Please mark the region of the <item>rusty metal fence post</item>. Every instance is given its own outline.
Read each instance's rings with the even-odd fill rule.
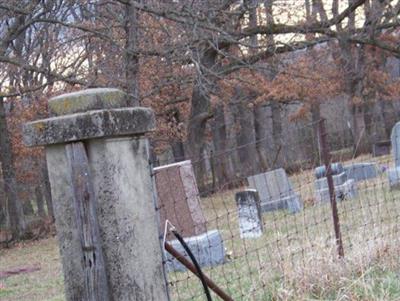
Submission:
[[[335,234],[338,256],[340,257],[344,257],[344,251],[340,226],[339,216],[337,207],[335,190],[331,166],[331,156],[329,147],[327,141],[327,134],[325,125],[326,121],[324,118],[319,121],[319,130],[321,150],[322,159],[323,159],[326,170],[326,176],[328,184],[332,214]]]

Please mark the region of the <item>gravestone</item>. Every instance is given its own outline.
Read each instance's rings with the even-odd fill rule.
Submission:
[[[332,175],[335,175],[340,174],[344,171],[343,167],[341,163],[332,163],[331,165]],[[323,165],[316,168],[315,169],[315,177],[318,179],[326,177],[326,169],[325,165]]]
[[[397,122],[392,130],[391,137],[392,148],[392,152],[394,157],[395,162],[395,166],[400,166],[400,122]]]
[[[345,172],[341,172],[343,173],[337,174],[332,176],[334,186],[337,186],[342,185],[346,182],[348,178]],[[316,180],[315,179],[314,185],[315,183],[315,189],[318,190],[324,189],[328,188],[328,182],[326,177],[323,177]]]
[[[331,163],[332,177],[335,190],[336,200],[342,200],[346,198],[352,198],[356,197],[358,193],[357,190],[356,182],[354,179],[350,179],[349,180],[344,168],[341,163]],[[330,201],[330,197],[328,183],[326,175],[327,171],[325,165],[321,165],[315,169],[315,175],[316,179],[314,184],[315,188],[314,197],[317,203]]]
[[[219,265],[225,263],[225,251],[222,238],[220,232],[217,230],[212,230],[207,232],[200,235],[184,239],[186,243],[195,257],[197,261],[201,267],[206,267]],[[177,271],[184,271],[187,269],[173,257],[167,252],[166,256],[166,260],[165,264],[168,272]],[[186,257],[190,262],[191,260],[181,244],[178,240],[172,240],[167,242],[173,246],[178,252]]]
[[[373,144],[373,156],[375,157],[382,156],[390,154],[391,145],[391,141],[389,140],[385,141],[380,141]]]
[[[356,183],[355,179],[348,179],[347,175],[344,171],[344,169],[341,163],[333,163],[331,166],[333,175],[332,176],[335,192],[336,200],[342,200],[348,198],[355,198],[358,194]],[[326,170],[325,166],[320,166],[315,169],[315,173],[316,179],[314,183],[315,189],[314,195],[316,203],[326,202],[330,202],[330,196],[328,182],[326,175]]]
[[[357,197],[358,193],[357,186],[355,180],[351,179],[347,179],[343,184],[334,186],[335,192],[336,200],[339,201],[346,199],[349,199]],[[329,188],[327,187],[325,188],[315,189],[315,193],[314,196],[317,203],[330,202],[330,197]]]
[[[390,188],[393,189],[400,189],[400,122],[397,122],[393,128],[392,131],[391,136],[392,150],[393,158],[394,156],[395,167],[388,170],[388,175]]]
[[[176,229],[185,240],[196,258],[200,266],[211,266],[223,263],[225,256],[222,238],[218,230],[211,230],[207,231],[206,220],[201,208],[199,193],[191,162],[191,160],[179,162],[154,168],[153,171],[156,187],[160,221],[160,230],[162,234],[165,229],[165,221],[168,220]],[[167,259],[166,263],[168,271],[183,270],[183,266],[167,254]],[[179,241],[175,240],[173,234],[168,232],[166,238],[172,241],[168,242],[181,253],[187,255]]]
[[[167,219],[172,223],[183,237],[188,237],[201,234],[206,232],[206,221],[201,208],[199,193],[194,174],[190,160],[179,162],[154,168],[155,183],[157,192],[160,217],[160,222],[161,232],[163,232],[165,223]],[[168,238],[174,237],[169,234]]]
[[[349,165],[344,166],[344,169],[348,179],[352,179],[356,181],[357,182],[367,180],[372,178],[376,178],[378,175],[378,169],[376,163],[364,162],[362,163],[353,163]]]
[[[239,223],[240,235],[241,238],[256,238],[261,236],[263,232],[263,227],[260,202],[257,191],[253,189],[247,189],[247,190],[236,193],[235,197],[238,210]]]
[[[287,209],[291,213],[296,213],[302,210],[303,204],[298,194],[296,194],[288,177],[284,169],[280,168],[275,170],[260,174],[255,175],[248,177],[248,181],[250,188],[257,190],[260,198],[261,208],[262,212],[272,211],[282,209]]]

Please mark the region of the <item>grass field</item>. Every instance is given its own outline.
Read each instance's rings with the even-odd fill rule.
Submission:
[[[310,170],[291,176],[292,182],[307,205],[301,213],[291,215],[283,210],[263,214],[265,233],[258,239],[242,240],[239,235],[237,211],[234,199],[234,191],[219,193],[202,200],[202,204],[210,229],[218,228],[223,236],[228,261],[220,266],[204,269],[205,273],[237,300],[400,300],[400,202],[400,191],[389,191],[385,174],[371,181],[360,182],[358,186],[359,194],[357,198],[338,203],[345,254],[343,260],[336,257],[336,248],[329,204],[313,204],[312,197],[313,176]],[[18,245],[10,249],[0,250],[0,271],[23,266],[41,266],[41,271],[14,276],[0,280],[0,300],[63,300],[63,282],[56,239],[50,238],[43,240]],[[198,280],[191,273],[169,273],[170,291],[172,300],[205,300]]]

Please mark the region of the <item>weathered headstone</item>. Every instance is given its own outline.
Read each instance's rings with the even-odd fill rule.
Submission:
[[[284,209],[288,209],[290,213],[296,213],[302,210],[303,204],[298,194],[296,194],[288,177],[284,169],[280,168],[272,171],[248,177],[248,182],[250,187],[257,190],[260,198],[261,208],[262,212]]]
[[[391,145],[391,141],[389,140],[385,141],[380,141],[373,144],[373,156],[375,157],[382,156],[390,154]]]
[[[263,225],[261,213],[261,209],[260,202],[257,191],[253,189],[247,189],[247,190],[236,193],[235,197],[238,210],[239,223],[240,235],[241,238],[256,238],[261,236],[263,232]]]
[[[336,200],[339,201],[346,199],[351,199],[357,197],[358,193],[357,185],[354,179],[347,179],[343,184],[334,186],[335,192]],[[329,188],[327,187],[328,188],[315,189],[315,193],[314,196],[317,203],[325,202],[329,202],[330,201],[330,197]]]
[[[201,208],[199,193],[194,174],[190,160],[171,164],[154,168],[154,174],[156,187],[157,191],[161,230],[164,231],[165,220],[169,220],[177,229],[180,234],[184,237],[188,237],[201,234],[206,232],[206,221]],[[173,237],[169,234],[168,238]]]
[[[388,175],[390,188],[393,189],[400,189],[400,122],[397,122],[393,128],[392,131],[391,136],[392,150],[393,158],[394,156],[395,167],[388,170]]]
[[[337,174],[332,176],[334,186],[337,186],[342,185],[346,182],[348,178],[345,172],[341,172],[343,173]],[[318,179],[314,182],[316,191],[317,190],[326,189],[328,188],[328,182],[326,177],[323,177]]]
[[[357,190],[356,181],[353,179],[349,179],[341,163],[331,163],[332,174],[332,178],[335,190],[336,200],[342,200],[346,198],[353,198],[357,196]],[[326,176],[326,166],[320,166],[315,169],[315,173],[316,179],[314,184],[315,188],[314,196],[317,203],[330,201],[330,197],[327,177]]]
[[[376,163],[364,162],[362,163],[354,163],[344,166],[344,169],[348,179],[352,179],[356,181],[357,182],[367,180],[372,178],[376,178],[378,175],[378,169]]]
[[[225,251],[221,234],[218,230],[212,230],[207,232],[200,235],[184,239],[186,243],[195,257],[197,261],[201,267],[206,267],[219,265],[225,263]],[[166,266],[168,271],[183,271],[187,269],[174,258],[170,254],[166,254]],[[190,258],[179,241],[177,240],[168,241],[179,253],[183,255],[190,261]]]
[[[332,163],[331,165],[332,175],[337,175],[343,173],[344,170],[342,164],[340,163]],[[326,169],[325,165],[323,165],[316,168],[315,169],[315,177],[318,179],[326,177]]]
[[[395,165],[396,166],[400,166],[400,122],[397,122],[393,128],[392,131],[391,135],[392,151],[394,157]]]
[[[90,89],[63,95],[49,100],[49,111],[53,117],[25,124],[24,129],[24,140],[29,146],[46,145],[46,154],[54,208],[55,220],[64,275],[66,300],[114,300],[127,301],[168,300],[164,274],[158,228],[152,193],[152,183],[150,174],[148,141],[143,134],[155,128],[154,114],[150,109],[138,107],[128,107],[128,96],[118,89]]]
[[[213,230],[207,231],[206,220],[201,207],[199,193],[191,162],[191,160],[179,162],[154,168],[153,171],[157,193],[161,232],[165,230],[165,221],[168,220],[185,239],[192,251],[201,266],[213,266],[224,262],[224,250],[222,238],[218,230]],[[184,269],[182,265],[176,261],[171,259],[167,254],[167,271],[180,270]],[[166,237],[171,240],[171,245],[177,249],[182,254],[186,254],[179,241],[175,240],[173,234],[168,232]]]

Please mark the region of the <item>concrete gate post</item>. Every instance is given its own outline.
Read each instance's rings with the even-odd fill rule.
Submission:
[[[24,124],[24,141],[29,146],[45,146],[59,244],[62,261],[67,300],[113,300],[117,301],[140,300],[168,300],[159,237],[155,206],[153,202],[149,162],[148,141],[143,134],[155,128],[155,119],[151,109],[139,107],[128,107],[127,95],[118,89],[89,89],[83,91],[66,94],[50,99],[49,106],[50,118]]]

